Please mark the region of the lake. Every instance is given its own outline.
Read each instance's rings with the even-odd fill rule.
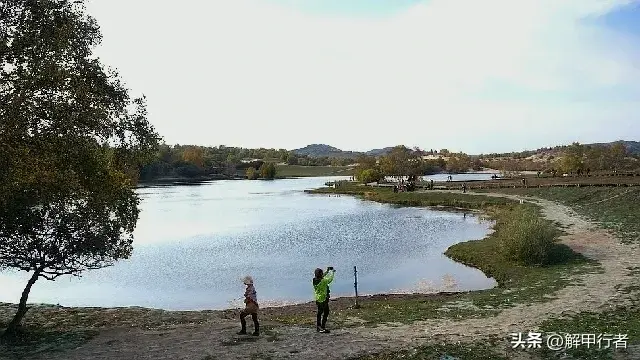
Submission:
[[[467,181],[491,180],[493,175],[500,174],[497,172],[478,172],[476,173],[468,173],[452,174],[452,181],[460,181],[458,182]],[[430,175],[423,177],[423,181],[427,181],[432,180],[435,182],[447,181],[447,178],[450,174],[442,173],[438,174]]]
[[[261,306],[305,302],[313,300],[311,281],[315,267],[335,266],[337,274],[331,290],[333,297],[353,295],[353,267],[357,265],[360,294],[487,289],[496,285],[480,271],[449,260],[443,253],[453,243],[486,237],[492,226],[473,215],[415,208],[405,208],[365,201],[347,196],[309,195],[302,190],[323,186],[325,182],[348,177],[320,177],[269,181],[215,181],[193,186],[171,186],[142,188],[138,190],[142,198],[140,218],[135,233],[133,257],[108,268],[88,272],[81,278],[66,277],[53,282],[40,279],[33,288],[29,299],[30,303],[47,303],[68,306],[140,306],[173,310],[219,309],[239,306],[244,287],[239,280],[245,274],[253,275]],[[28,277],[25,273],[0,273],[0,302],[17,302]]]

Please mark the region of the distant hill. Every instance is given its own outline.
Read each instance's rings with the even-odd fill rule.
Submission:
[[[630,153],[634,155],[640,155],[640,142],[636,141],[622,141],[622,142],[626,147],[629,152]],[[601,146],[610,146],[616,142],[611,142],[613,143],[600,143],[590,144],[588,145]]]
[[[384,147],[386,148],[379,149],[375,149],[367,151],[365,154],[371,156],[380,156],[388,154],[394,148],[392,147]]]
[[[511,157],[515,156],[519,158],[547,156],[561,156],[566,148],[569,144],[564,145],[560,145],[553,147],[540,148],[540,149],[508,153],[503,153],[481,154],[481,157],[492,157],[496,158],[507,157]],[[636,141],[620,141],[624,144],[631,155],[640,155],[640,142]],[[583,144],[581,145],[592,147],[608,147],[618,142]]]
[[[388,154],[394,147],[387,147],[379,149],[373,149],[365,152],[345,151],[329,145],[323,144],[312,144],[299,149],[292,150],[294,154],[307,156],[315,158],[323,157],[346,158],[356,158],[361,155],[376,156],[382,156]],[[496,157],[508,157],[517,154],[523,157],[546,155],[557,155],[563,151],[563,146],[556,146],[556,147],[543,148],[535,150],[526,151],[518,153],[492,154]],[[635,155],[640,155],[640,141],[623,141],[629,152]],[[590,146],[610,146],[616,142],[604,143],[584,144]]]
[[[350,151],[344,151],[329,145],[323,144],[312,144],[306,146],[303,148],[292,150],[297,155],[303,155],[311,157],[323,157],[346,158],[355,158],[362,153]]]
[[[361,155],[376,156],[380,156],[385,155],[391,151],[394,147],[388,147],[380,149],[375,149],[364,152],[349,151],[345,151],[329,145],[323,144],[312,144],[299,149],[292,150],[294,154],[299,155],[313,157],[354,158],[354,159]]]

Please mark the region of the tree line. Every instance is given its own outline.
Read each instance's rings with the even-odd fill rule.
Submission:
[[[424,176],[425,175],[447,172],[455,173],[460,172],[465,172],[471,169],[480,169],[481,164],[470,156],[463,153],[452,153],[445,149],[439,152],[435,151],[425,151],[418,148],[412,149],[402,145],[394,147],[388,154],[378,157],[369,156],[363,155],[358,158],[355,174],[357,180],[365,183],[378,181],[386,177]]]
[[[255,149],[221,146],[211,147],[188,145],[172,145],[162,144],[158,148],[150,163],[146,164],[140,168],[140,181],[151,181],[164,178],[195,178],[209,176],[229,177],[244,176],[250,174],[253,179],[257,174],[264,178],[263,174],[275,177],[273,171],[275,164],[280,163],[291,165],[316,166],[344,166],[355,163],[355,159],[322,157],[314,158],[304,155],[298,155],[291,151],[283,149],[267,149],[263,148]],[[273,164],[273,166],[265,168],[264,172],[260,169],[264,164]]]
[[[365,183],[378,181],[386,177],[421,176],[444,172],[451,173],[459,173],[486,168],[498,170],[508,173],[520,171],[537,171],[551,173],[583,173],[599,171],[632,171],[640,169],[640,160],[638,156],[630,154],[625,145],[621,141],[610,145],[584,145],[577,143],[556,148],[559,152],[537,161],[522,156],[499,158],[493,158],[484,156],[474,156],[463,153],[456,153],[443,149],[439,151],[424,151],[418,148],[411,149],[404,146],[396,146],[386,155],[378,157],[362,156],[356,159],[357,164],[355,175],[358,180]],[[532,156],[538,152],[531,152]]]
[[[624,143],[618,142],[611,144],[602,144],[586,145],[576,142],[570,145],[544,149],[539,152],[528,152],[509,154],[499,154],[504,157],[482,156],[480,162],[486,167],[506,172],[521,171],[538,171],[546,173],[558,172],[567,173],[581,173],[603,171],[637,171],[640,167],[640,156],[629,152]],[[533,155],[540,155],[537,161],[529,157]]]

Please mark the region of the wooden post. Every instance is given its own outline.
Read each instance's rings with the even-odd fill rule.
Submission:
[[[357,272],[357,268],[358,267],[354,266],[354,280],[355,298],[355,303],[354,308],[358,309],[360,307],[358,299],[358,289]]]

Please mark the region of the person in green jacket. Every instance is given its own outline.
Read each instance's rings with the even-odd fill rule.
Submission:
[[[334,280],[335,271],[332,267],[328,267],[326,273],[323,273],[323,270],[319,268],[315,269],[313,283],[317,308],[317,332],[324,333],[329,333],[330,331],[326,329],[326,324],[329,313],[329,305],[330,293],[329,284]]]

